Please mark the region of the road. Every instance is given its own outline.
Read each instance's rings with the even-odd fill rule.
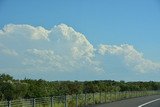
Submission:
[[[160,107],[160,95],[152,95],[154,96],[150,96],[135,98],[130,99],[119,101],[118,101],[106,104],[102,104],[93,106],[91,107]]]

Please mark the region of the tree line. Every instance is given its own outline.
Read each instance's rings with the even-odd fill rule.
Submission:
[[[29,79],[17,80],[15,79],[11,76],[7,74],[0,74],[0,100],[9,100],[25,98],[43,97],[54,96],[65,95],[78,94],[87,93],[106,92],[114,92],[133,91],[139,91],[156,90],[160,90],[160,82],[155,82],[151,81],[145,82],[140,81],[134,82],[117,81],[111,80],[105,80],[85,81],[48,81],[40,79],[38,80]]]

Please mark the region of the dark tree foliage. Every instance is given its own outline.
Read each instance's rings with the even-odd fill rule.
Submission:
[[[137,91],[156,90],[160,90],[160,82],[152,82],[154,81],[144,82],[140,81],[134,82],[116,81],[110,80],[106,80],[86,81],[82,82],[78,81],[46,81],[41,79],[37,80],[27,79],[26,78],[23,80],[17,80],[13,79],[13,77],[7,74],[0,74],[0,100],[8,100],[25,98],[42,97],[52,96],[65,95],[77,94],[86,93],[105,92],[111,92],[130,91]]]

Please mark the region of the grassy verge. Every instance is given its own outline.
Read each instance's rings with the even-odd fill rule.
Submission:
[[[33,107],[34,104],[34,107],[76,107],[76,106],[80,107],[84,107],[86,105],[91,105],[95,104],[106,103],[120,100],[132,98],[145,96],[154,95],[160,94],[160,91],[134,91],[130,92],[118,92],[108,93],[104,92],[100,93],[96,93],[80,94],[76,95],[58,96],[52,97],[52,100],[51,97],[39,98],[32,99],[28,99],[14,100],[10,102],[11,106],[12,107]],[[0,101],[0,107],[7,107],[8,103],[7,101]]]

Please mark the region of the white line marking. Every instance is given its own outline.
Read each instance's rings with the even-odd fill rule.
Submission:
[[[138,106],[138,107],[142,107],[149,104],[157,101],[160,100],[160,98],[153,100],[143,104]]]

